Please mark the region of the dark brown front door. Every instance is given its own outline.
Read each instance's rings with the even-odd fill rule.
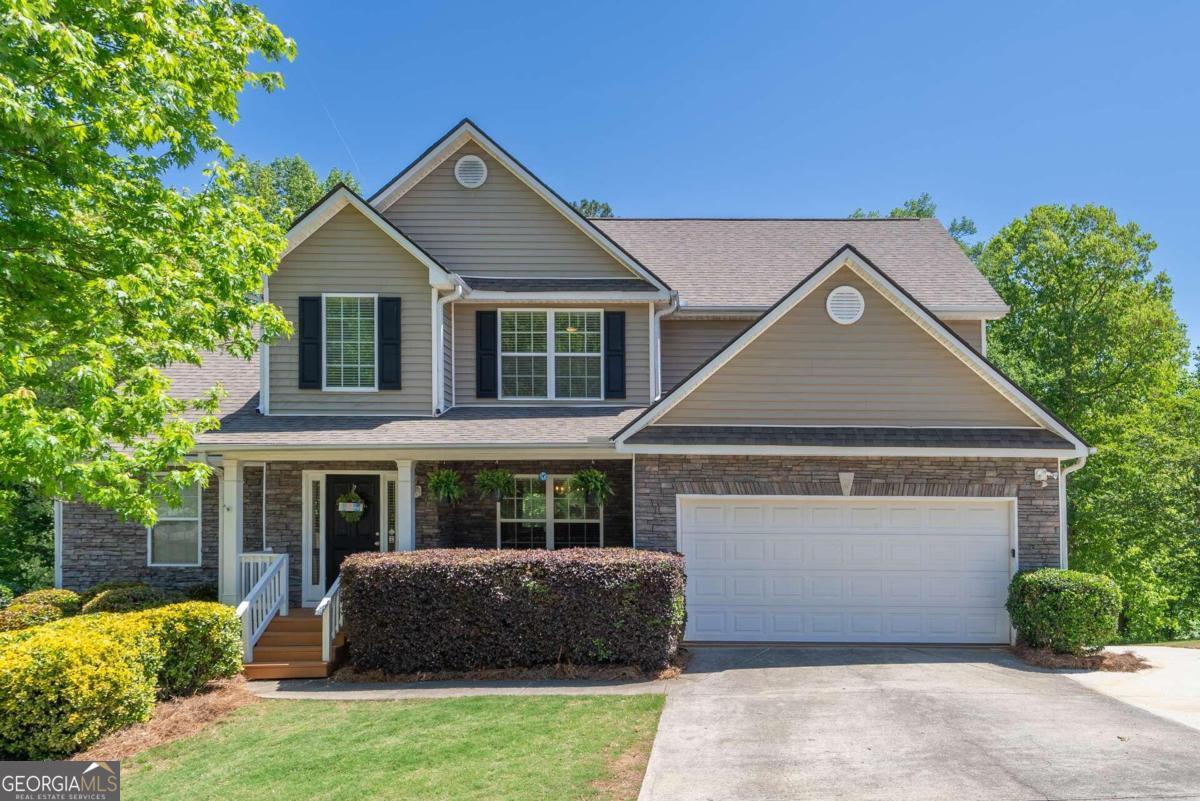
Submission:
[[[378,551],[380,547],[381,516],[380,499],[380,481],[378,475],[326,475],[326,529],[325,533],[326,557],[326,587],[330,586],[339,573],[342,560],[350,554],[365,551]],[[361,498],[363,504],[362,515],[358,520],[351,522],[346,519],[347,511],[339,509],[339,499],[353,491]]]

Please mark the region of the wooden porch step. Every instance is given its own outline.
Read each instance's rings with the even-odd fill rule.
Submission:
[[[314,631],[320,633],[323,619],[312,614],[311,610],[298,610],[297,613],[292,613],[286,616],[275,616],[268,625],[267,631]]]
[[[314,660],[275,662],[263,662],[257,661],[243,666],[243,673],[248,680],[261,680],[303,678],[324,678],[329,676],[332,669],[331,665],[318,659]]]
[[[272,663],[277,662],[294,662],[321,661],[321,645],[289,645],[267,646],[262,645],[260,639],[260,643],[253,648],[253,656],[255,663],[262,662]]]
[[[273,630],[269,628],[261,636],[256,647],[269,646],[315,645],[319,648],[321,641],[321,633],[319,629],[314,631],[303,631]]]

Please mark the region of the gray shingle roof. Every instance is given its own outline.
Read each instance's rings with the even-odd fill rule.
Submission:
[[[853,245],[923,304],[935,311],[964,306],[1006,311],[1002,300],[936,219],[836,219],[832,220],[646,219],[599,218],[591,221],[677,291],[686,305],[768,307],[844,245]]]
[[[667,426],[649,426],[629,437],[629,444],[814,446],[825,447],[914,447],[947,448],[1036,448],[1072,450],[1073,445],[1053,432],[1035,429],[996,428],[992,429],[931,428],[820,427],[726,426]]]
[[[165,372],[174,379],[172,395],[182,398],[197,398],[219,381],[229,393],[221,405],[221,429],[201,435],[198,442],[204,446],[228,445],[273,447],[384,446],[538,445],[543,444],[578,446],[605,443],[644,409],[637,407],[458,407],[437,418],[424,417],[300,416],[263,416],[258,413],[258,359],[244,360],[219,353],[206,355],[203,368],[175,364]]]
[[[472,290],[530,293],[547,292],[646,292],[655,293],[659,291],[654,285],[640,278],[625,279],[621,278],[542,279],[534,278],[508,278],[477,276],[460,276]]]

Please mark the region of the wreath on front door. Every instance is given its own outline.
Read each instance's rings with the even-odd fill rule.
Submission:
[[[352,485],[350,490],[337,497],[336,501],[338,514],[348,523],[354,523],[359,521],[365,513],[366,503],[356,490],[356,485]]]

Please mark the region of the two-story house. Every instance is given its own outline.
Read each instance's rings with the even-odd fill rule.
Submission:
[[[1065,563],[1064,478],[1087,458],[1087,445],[986,360],[986,326],[1008,309],[939,223],[931,219],[586,219],[469,120],[458,124],[369,199],[338,187],[294,222],[285,255],[263,290],[295,326],[294,337],[265,346],[252,363],[213,353],[202,366],[173,369],[176,392],[193,397],[218,382],[228,390],[220,429],[202,436],[195,456],[215,467],[215,478],[147,529],[83,504],[58,505],[58,583],[75,589],[111,579],[138,579],[171,589],[216,580],[221,600],[238,605],[273,566],[273,583],[289,588],[283,604],[315,606],[334,589],[341,559],[355,551],[444,547],[543,548],[627,546],[681,551],[687,565],[688,638],[699,641],[1008,642],[1005,587],[1016,568]],[[601,509],[569,490],[568,477],[585,466],[603,470],[616,492]],[[498,465],[517,474],[516,493],[496,500],[470,491],[476,471]],[[432,470],[455,470],[469,493],[457,504],[440,503],[426,483]]]

